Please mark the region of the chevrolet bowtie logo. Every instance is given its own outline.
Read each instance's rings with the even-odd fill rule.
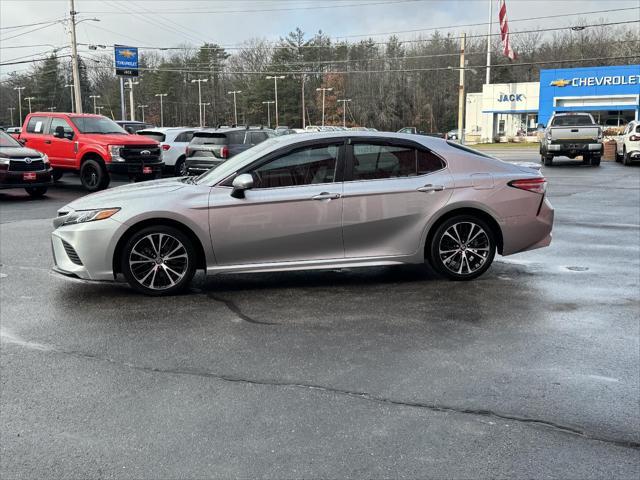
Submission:
[[[563,79],[559,79],[550,82],[550,86],[564,87],[570,84],[572,82],[571,81]]]
[[[134,51],[130,50],[121,50],[120,53],[120,55],[126,58],[136,57],[136,53]]]

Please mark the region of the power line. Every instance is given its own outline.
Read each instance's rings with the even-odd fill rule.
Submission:
[[[62,18],[58,18],[58,19],[28,24],[9,26],[0,27],[0,30],[16,29],[28,27],[32,26],[45,25],[43,24],[57,23],[62,20],[64,19]]]
[[[14,35],[13,36],[0,39],[0,43],[11,39],[17,38],[24,35],[47,28],[56,24],[60,22],[59,21],[55,21],[57,22],[50,23],[46,25],[30,30]]]

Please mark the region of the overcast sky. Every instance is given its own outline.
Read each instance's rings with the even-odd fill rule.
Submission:
[[[334,38],[356,35],[373,35],[377,33],[438,27],[454,27],[458,25],[488,21],[489,0],[237,0],[229,1],[199,0],[76,0],[76,9],[82,18],[98,18],[100,22],[86,21],[78,24],[78,43],[111,45],[120,44],[135,46],[175,46],[187,43],[196,45],[204,41],[226,45],[239,44],[252,38],[276,39],[299,26],[310,35],[320,29]],[[30,59],[35,55],[44,56],[54,47],[68,45],[68,36],[62,24],[40,25],[15,29],[10,27],[64,18],[69,12],[69,0],[0,0],[0,63]],[[576,13],[589,11],[639,7],[639,0],[507,0],[508,16],[512,20],[511,30],[570,25],[581,17],[574,16],[519,22],[513,20],[549,15]],[[592,22],[602,18],[612,21],[640,20],[640,9],[588,15],[582,19]],[[26,71],[31,64],[0,66],[0,77],[13,70]],[[442,32],[485,32],[487,27],[466,27],[462,29],[449,29]],[[400,38],[414,38],[416,33],[401,33]],[[494,0],[494,21],[497,21],[497,0]],[[350,41],[365,37],[349,37]],[[386,36],[376,36],[380,41]],[[42,46],[21,47],[38,44]]]

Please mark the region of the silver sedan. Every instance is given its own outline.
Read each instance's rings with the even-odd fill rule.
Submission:
[[[184,177],[128,185],[85,196],[59,210],[52,236],[55,271],[87,280],[117,280],[121,274],[135,290],[152,295],[175,293],[187,286],[198,268],[209,274],[314,269],[428,263],[440,274],[452,280],[475,279],[489,268],[496,253],[507,255],[550,245],[554,212],[545,195],[546,181],[537,168],[507,163],[452,142],[430,137],[391,133],[347,131],[277,137],[261,143],[196,178]]]

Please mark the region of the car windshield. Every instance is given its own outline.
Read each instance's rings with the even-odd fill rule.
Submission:
[[[120,134],[127,135],[129,134],[113,121],[106,117],[93,116],[89,117],[71,117],[71,120],[81,133],[110,134]]]
[[[204,184],[213,183],[213,179],[222,179],[227,177],[231,174],[238,170],[238,168],[247,162],[258,158],[266,151],[276,144],[282,141],[282,137],[273,137],[263,142],[236,155],[230,159],[209,170],[196,178],[195,183],[200,184]]]
[[[22,145],[9,135],[6,133],[2,131],[0,131],[0,147],[21,147]]]
[[[591,125],[595,124],[594,123],[589,115],[567,115],[563,116],[555,117],[553,121],[552,126],[570,126]]]

